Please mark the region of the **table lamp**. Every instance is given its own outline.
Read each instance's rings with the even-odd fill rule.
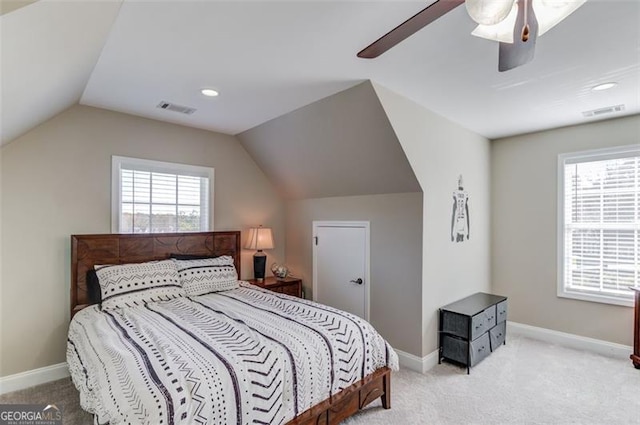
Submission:
[[[254,269],[254,278],[259,282],[263,282],[265,277],[266,255],[263,251],[265,249],[273,249],[274,247],[273,237],[271,228],[266,228],[261,225],[258,227],[252,227],[249,231],[249,237],[244,247],[246,249],[250,249],[258,251],[253,255]]]

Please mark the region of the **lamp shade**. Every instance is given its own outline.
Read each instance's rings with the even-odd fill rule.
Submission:
[[[244,247],[246,249],[256,250],[273,249],[274,245],[273,237],[271,228],[267,228],[260,226],[250,228],[249,233],[249,237]]]

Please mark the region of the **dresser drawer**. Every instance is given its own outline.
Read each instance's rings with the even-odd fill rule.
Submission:
[[[464,339],[458,338],[448,335],[444,335],[442,341],[442,351],[441,356],[447,359],[455,361],[462,364],[467,365],[468,361],[468,354],[469,342]]]
[[[507,302],[506,300],[497,304],[496,308],[497,310],[497,323],[505,322],[507,318]]]
[[[472,367],[489,355],[491,351],[489,333],[485,333],[475,340],[471,342],[463,339],[454,337],[447,335],[443,336],[441,357]]]
[[[464,338],[469,338],[469,323],[470,317],[450,312],[445,311],[442,315],[442,331],[446,333],[458,336]]]
[[[506,322],[503,321],[490,330],[491,351],[495,351],[498,348],[505,342],[506,334]]]
[[[481,335],[489,331],[496,323],[496,310],[494,305],[488,308],[472,317],[471,338],[469,339],[473,340],[477,338]]]
[[[497,323],[496,305],[495,307],[495,305],[484,310],[484,312],[486,319],[488,329],[490,329],[494,327]]]
[[[470,360],[471,360],[470,364],[471,368],[477,364],[491,353],[491,350],[489,333],[485,333],[477,339],[471,342]]]

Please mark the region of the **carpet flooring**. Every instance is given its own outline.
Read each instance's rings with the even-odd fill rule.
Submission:
[[[438,365],[424,375],[404,369],[392,375],[392,409],[382,409],[378,400],[355,416],[344,421],[342,425],[485,424],[489,425],[534,424],[618,425],[640,424],[640,370],[634,369],[630,361],[615,359],[515,336],[509,338],[507,343],[466,374],[466,370],[449,364]],[[0,403],[55,403],[63,406],[65,425],[91,424],[91,416],[80,409],[77,393],[69,378],[0,396]]]

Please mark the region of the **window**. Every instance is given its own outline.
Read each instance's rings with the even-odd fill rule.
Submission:
[[[117,233],[147,233],[192,232],[212,230],[213,226],[212,211],[214,169],[211,168],[131,158],[112,156],[112,232]]]
[[[558,163],[559,186],[558,197],[559,210],[558,243],[558,296],[622,305],[632,305],[632,292],[629,287],[639,287],[640,269],[640,145],[625,147],[560,155]]]

